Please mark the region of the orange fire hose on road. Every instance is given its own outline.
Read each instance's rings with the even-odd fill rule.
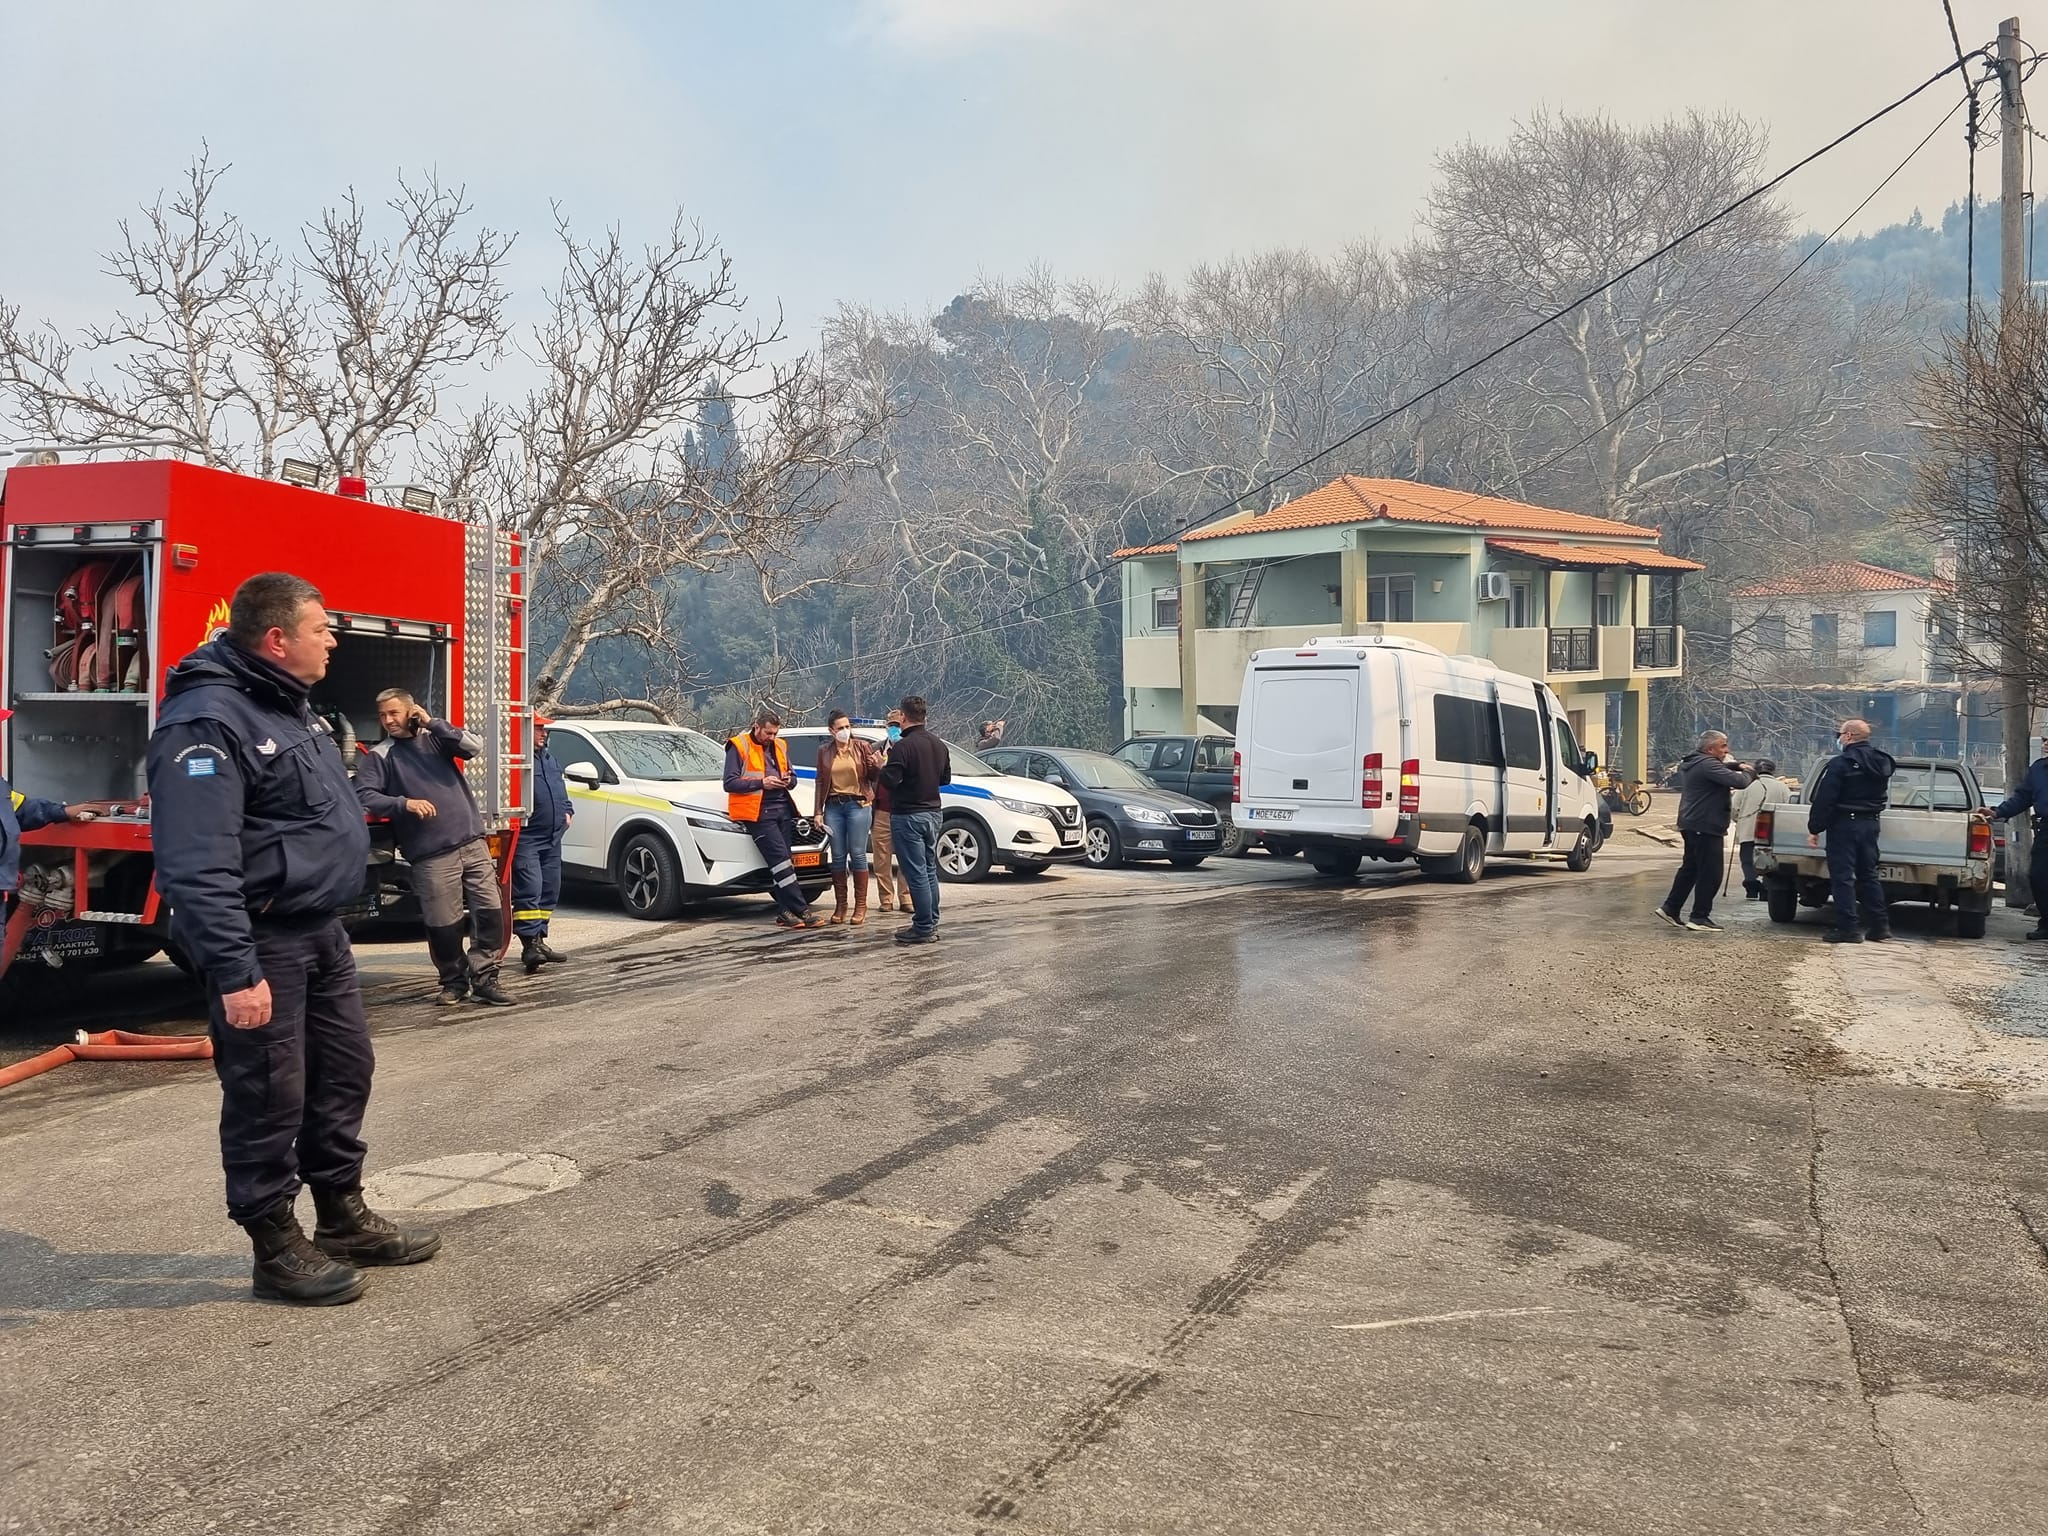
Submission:
[[[204,1036],[159,1036],[116,1030],[91,1033],[80,1032],[74,1042],[0,1069],[0,1088],[8,1087],[75,1060],[121,1061],[205,1060],[213,1056],[211,1039]]]

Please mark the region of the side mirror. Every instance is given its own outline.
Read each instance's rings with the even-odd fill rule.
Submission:
[[[1597,772],[1599,767],[1599,761],[1596,753],[1589,750],[1584,753],[1581,770],[1584,775],[1590,776]]]
[[[1047,772],[1044,782],[1059,787],[1067,787],[1068,782],[1065,776],[1056,770]]]
[[[575,781],[587,787],[594,788],[599,784],[601,777],[599,770],[592,762],[580,761],[564,767],[563,772],[565,779]]]

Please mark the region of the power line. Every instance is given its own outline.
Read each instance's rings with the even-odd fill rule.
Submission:
[[[1179,538],[1322,459],[1477,370],[1775,188],[1801,170],[1924,93],[1947,76],[1963,68],[1981,49],[1958,59],[1898,99],[1618,273],[1475,360],[1317,451],[1290,469],[1239,495],[1231,503],[1186,522],[1167,537],[1144,542],[1164,544]],[[1601,435],[1698,362],[1744,322],[1829,243],[1918,155],[1965,102],[1958,101],[1927,136],[1825,237],[1699,351],[1668,373],[1601,426],[1525,473],[1539,474]],[[1054,613],[1031,613],[1030,606],[1077,587],[1111,568],[1105,565],[1019,604],[1017,616],[894,647],[891,655],[904,655],[976,637],[1003,633],[1032,624],[1094,611],[1122,598],[1103,597]],[[776,671],[775,680],[845,667],[844,659]],[[1278,566],[1311,556],[1301,554],[1269,562]],[[1484,498],[1485,493],[1472,493],[1459,506]],[[1974,108],[1974,90],[1967,99]]]

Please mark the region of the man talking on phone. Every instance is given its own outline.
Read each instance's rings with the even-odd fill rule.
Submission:
[[[309,1306],[352,1302],[365,1288],[360,1266],[417,1263],[439,1250],[439,1234],[400,1228],[363,1204],[361,1127],[370,1092],[373,1055],[351,948],[338,914],[363,892],[369,851],[368,831],[330,728],[307,704],[308,690],[325,676],[335,641],[319,590],[296,576],[272,572],[246,580],[233,596],[227,632],[173,668],[147,755],[157,887],[172,910],[172,934],[208,988],[215,1068],[223,1090],[220,1137],[229,1215],[252,1237],[255,1295]],[[301,1178],[312,1187],[319,1225],[309,1242],[294,1213]]]
[[[401,852],[409,864],[440,986],[437,1003],[456,1007],[467,997],[483,1005],[504,1006],[514,1001],[499,985],[499,956],[506,944],[506,925],[497,869],[462,764],[482,753],[483,742],[446,721],[434,718],[405,690],[387,688],[376,700],[385,737],[360,764],[354,788],[365,811],[392,820]]]

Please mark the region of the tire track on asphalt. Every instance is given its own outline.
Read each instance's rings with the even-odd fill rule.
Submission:
[[[1133,1365],[1107,1379],[1095,1394],[1074,1406],[1051,1427],[1046,1448],[1023,1464],[990,1479],[968,1510],[978,1521],[1018,1520],[1029,1497],[1044,1490],[1061,1470],[1104,1442],[1157,1391],[1191,1352],[1234,1315],[1252,1292],[1276,1279],[1318,1242],[1347,1231],[1365,1214],[1374,1179],[1358,1173],[1353,1186],[1340,1189],[1334,1176],[1326,1173],[1309,1186],[1286,1212],[1262,1226],[1230,1265],[1201,1288],[1142,1365]]]

